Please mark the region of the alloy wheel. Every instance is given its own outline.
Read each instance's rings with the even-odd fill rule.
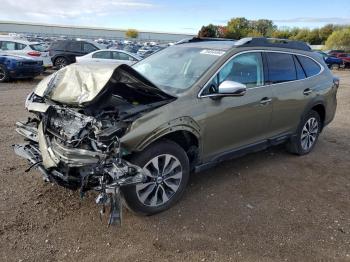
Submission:
[[[145,183],[136,185],[136,192],[139,200],[143,205],[154,207],[162,205],[169,201],[175,194],[178,190],[182,179],[183,171],[180,161],[174,156],[169,154],[163,154],[155,157],[148,162],[143,168],[144,174],[146,175],[147,179]]]
[[[67,64],[66,60],[63,58],[57,58],[55,62],[55,66],[59,68],[60,69],[66,66]]]
[[[314,144],[317,138],[319,126],[317,119],[314,117],[312,117],[308,119],[308,120],[305,124],[302,130],[301,135],[301,145],[303,149],[303,150],[308,151]]]

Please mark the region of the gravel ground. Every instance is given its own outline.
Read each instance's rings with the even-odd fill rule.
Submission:
[[[123,227],[109,227],[99,221],[98,208],[94,203],[94,192],[81,200],[78,193],[44,182],[35,170],[25,173],[27,163],[14,155],[11,145],[22,140],[14,131],[15,121],[27,117],[23,104],[26,96],[36,84],[35,80],[0,84],[0,110],[2,118],[0,125],[0,257],[2,261],[114,261],[281,261],[350,261],[350,81],[350,71],[335,71],[342,81],[338,94],[338,108],[335,120],[324,130],[314,151],[307,156],[299,157],[288,154],[281,146],[226,162],[217,167],[201,173],[192,175],[189,186],[182,200],[169,211],[150,217],[139,217],[125,210]]]

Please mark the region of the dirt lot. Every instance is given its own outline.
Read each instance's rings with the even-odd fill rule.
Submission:
[[[341,79],[341,86],[338,93],[338,109],[335,120],[324,131],[313,153],[302,158],[288,154],[282,146],[234,160],[202,173],[192,175],[189,186],[182,201],[168,211],[152,217],[138,217],[128,211],[124,211],[124,223],[122,227],[107,228],[105,224],[99,222],[98,209],[94,203],[95,194],[91,193],[82,201],[79,194],[44,182],[35,170],[24,174],[27,163],[14,155],[11,145],[22,140],[14,131],[14,121],[25,118],[24,99],[38,81],[23,81],[12,83],[0,84],[0,110],[2,118],[0,124],[0,193],[0,260],[5,261],[102,261],[198,261],[234,261],[238,260],[253,261],[350,261],[350,71],[335,72]]]

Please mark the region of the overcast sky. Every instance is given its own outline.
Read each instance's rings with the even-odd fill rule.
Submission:
[[[134,28],[140,30],[148,30],[191,33],[196,33],[202,25],[211,23],[218,24],[225,24],[231,17],[245,17],[249,19],[257,19],[264,18],[273,20],[278,26],[318,27],[328,23],[345,24],[350,24],[350,0],[318,0],[314,1],[304,0],[247,0],[243,1],[229,0],[201,0],[162,0],[43,0],[0,0],[0,20],[6,20],[71,25],[78,25],[114,28]]]

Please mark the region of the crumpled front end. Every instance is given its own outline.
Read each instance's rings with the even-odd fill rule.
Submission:
[[[34,117],[29,119],[25,122],[17,122],[16,131],[25,138],[25,144],[14,145],[14,150],[16,154],[28,160],[30,164],[29,170],[34,167],[40,171],[46,181],[54,182],[60,185],[74,190],[79,189],[82,197],[87,190],[94,190],[101,193],[95,202],[102,205],[102,212],[107,203],[111,205],[110,223],[120,222],[121,216],[120,187],[144,182],[145,177],[141,168],[130,163],[126,159],[131,153],[122,147],[120,140],[130,129],[135,120],[150,111],[168,103],[174,98],[161,91],[150,82],[127,65],[112,66],[108,65],[92,66],[84,66],[72,64],[41,81],[35,91],[28,96],[25,104],[28,111],[32,113]]]

